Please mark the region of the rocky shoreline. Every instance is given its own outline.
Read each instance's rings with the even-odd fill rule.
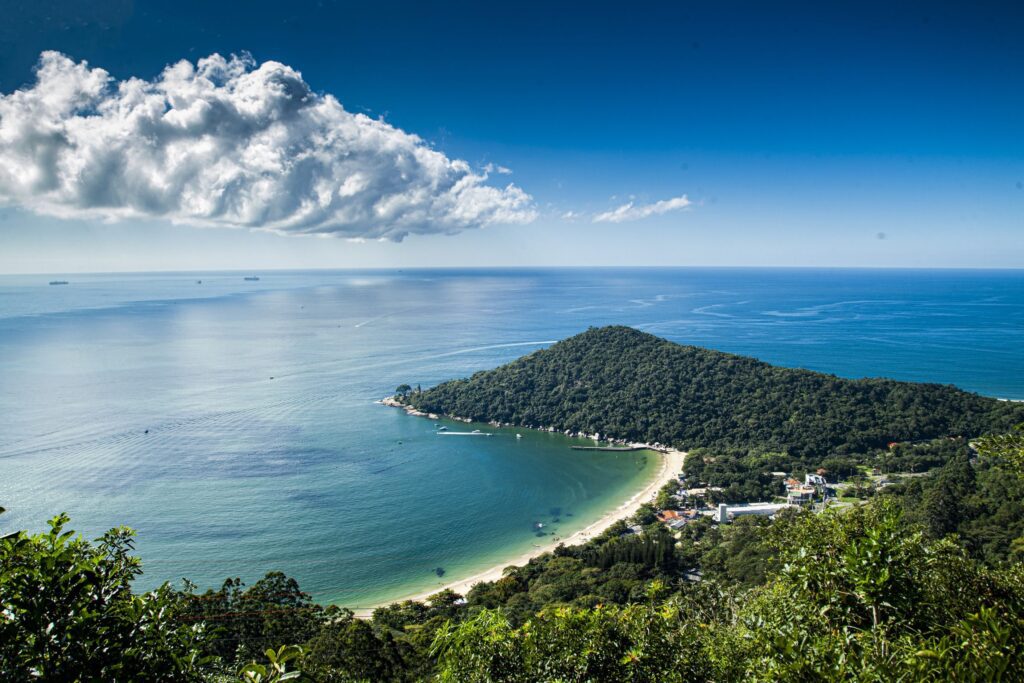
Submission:
[[[646,443],[633,442],[626,439],[604,436],[599,433],[589,434],[581,431],[559,430],[550,426],[542,426],[522,425],[497,421],[489,421],[485,423],[496,428],[520,428],[553,433],[561,433],[567,436],[605,442],[609,444],[634,449],[646,449],[665,453],[676,449],[671,446],[659,443],[650,444]],[[470,418],[422,411],[397,399],[392,395],[376,402],[383,405],[403,409],[407,414],[417,417],[423,417],[434,420],[445,419],[467,423],[476,421]]]

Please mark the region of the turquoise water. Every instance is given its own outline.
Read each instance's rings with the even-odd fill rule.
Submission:
[[[852,377],[875,376],[950,383],[991,396],[1024,400],[1024,276],[1023,272],[699,269],[604,270],[551,270],[261,273],[259,282],[244,282],[240,273],[0,276],[0,504],[8,508],[0,528],[36,528],[61,509],[72,513],[75,527],[93,535],[117,523],[137,527],[146,585],[187,577],[207,587],[235,575],[251,582],[272,568],[292,574],[318,599],[358,606],[405,595],[472,574],[581,527],[619,504],[653,475],[656,460],[648,455],[573,452],[564,436],[526,432],[520,441],[505,429],[492,438],[437,437],[432,423],[373,403],[402,383],[428,385],[500,364],[593,325],[629,324],[671,339]],[[534,523],[545,522],[548,537],[535,537]],[[69,286],[47,286],[60,277]]]

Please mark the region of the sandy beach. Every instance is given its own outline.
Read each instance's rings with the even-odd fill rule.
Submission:
[[[660,453],[663,458],[657,475],[647,486],[622,504],[585,528],[567,537],[557,540],[549,540],[527,552],[472,576],[435,587],[425,592],[396,599],[383,604],[390,604],[407,600],[424,601],[430,596],[444,590],[449,589],[464,596],[476,583],[496,581],[502,577],[504,569],[509,566],[525,565],[529,560],[552,550],[560,544],[564,544],[568,546],[581,544],[602,533],[617,521],[633,515],[643,504],[654,500],[659,490],[682,470],[686,453],[678,450],[661,450],[645,444],[630,444],[631,446],[642,447]],[[371,608],[356,610],[356,617],[367,618],[373,613]]]

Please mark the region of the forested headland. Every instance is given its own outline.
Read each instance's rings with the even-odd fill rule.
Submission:
[[[1024,420],[1024,405],[991,399],[946,385],[903,382],[886,379],[847,379],[807,370],[776,367],[755,359],[697,347],[680,345],[628,327],[617,326],[591,329],[498,368],[407,395],[408,403],[423,411],[529,427],[546,427],[647,443],[663,443],[687,450],[697,447],[782,452],[798,457],[857,454],[887,447],[891,443],[955,436],[968,437],[1005,430]]]

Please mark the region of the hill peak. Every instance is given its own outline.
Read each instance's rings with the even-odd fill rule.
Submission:
[[[485,421],[604,435],[635,441],[672,444],[684,448],[704,446],[792,452],[799,455],[862,452],[886,447],[889,442],[953,436],[971,436],[1008,428],[1024,419],[1024,405],[1001,402],[951,387],[880,379],[852,380],[806,370],[777,367],[749,357],[674,343],[624,325],[593,328],[493,370],[478,372],[468,379],[447,382],[410,398],[420,410]]]

